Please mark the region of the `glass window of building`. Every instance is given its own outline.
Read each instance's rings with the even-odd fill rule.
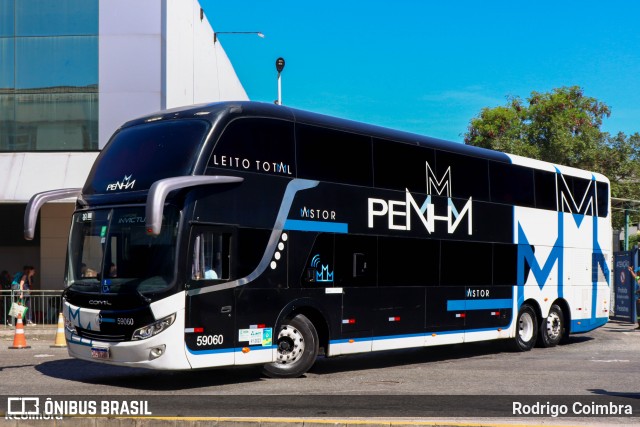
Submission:
[[[98,151],[98,0],[0,0],[0,151]]]

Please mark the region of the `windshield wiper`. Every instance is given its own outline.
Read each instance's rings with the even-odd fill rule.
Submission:
[[[137,295],[142,299],[142,301],[148,304],[152,302],[152,299],[147,297],[143,294],[140,291],[136,290]]]

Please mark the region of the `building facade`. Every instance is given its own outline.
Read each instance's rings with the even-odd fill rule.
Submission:
[[[82,187],[94,160],[116,129],[127,120],[159,110],[186,105],[223,100],[248,100],[247,95],[220,43],[213,43],[213,31],[197,0],[0,0],[0,183],[0,270],[17,271],[26,263],[37,267],[36,287],[43,289],[62,289],[69,221],[74,207],[74,200],[46,205],[42,210],[35,240],[28,242],[22,237],[24,208],[32,194],[56,188]]]

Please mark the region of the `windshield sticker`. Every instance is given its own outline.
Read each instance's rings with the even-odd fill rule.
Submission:
[[[248,345],[253,345],[272,346],[272,328],[251,328],[249,329],[240,329],[239,332],[238,342],[248,342]]]
[[[111,281],[110,279],[105,279],[102,284],[102,293],[110,293]]]

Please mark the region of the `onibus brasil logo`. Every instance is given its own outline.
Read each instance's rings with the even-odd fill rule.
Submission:
[[[42,420],[63,419],[63,416],[76,416],[95,415],[112,416],[131,415],[140,416],[153,414],[149,409],[149,402],[145,400],[89,400],[61,399],[33,397],[9,397],[7,401],[7,411],[4,419],[11,420]]]

